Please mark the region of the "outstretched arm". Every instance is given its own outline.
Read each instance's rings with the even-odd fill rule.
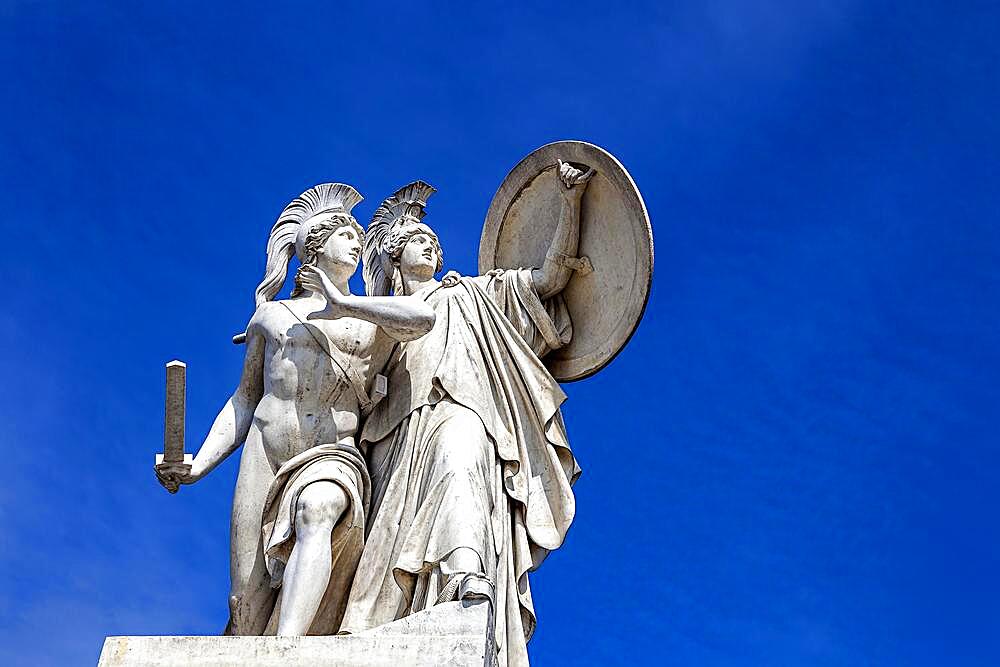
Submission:
[[[353,317],[370,322],[380,327],[391,337],[400,341],[412,340],[420,337],[432,330],[436,317],[434,311],[422,298],[411,296],[372,297],[343,294],[322,271],[313,266],[305,266],[300,275],[303,286],[326,297],[327,306],[322,310],[309,314],[307,319],[338,319],[342,317]]]
[[[178,484],[192,484],[206,475],[230,455],[246,440],[256,408],[263,394],[263,367],[266,342],[258,324],[251,321],[248,331],[247,348],[240,382],[236,390],[219,413],[192,463],[190,472],[185,474],[174,471],[164,474],[157,470],[159,481],[169,490],[176,490]]]
[[[573,270],[570,261],[577,258],[579,235],[580,207],[583,194],[595,170],[589,168],[579,169],[560,160],[557,166],[562,200],[557,228],[542,267],[531,272],[535,289],[541,299],[545,299],[554,296],[564,289],[569,281]]]

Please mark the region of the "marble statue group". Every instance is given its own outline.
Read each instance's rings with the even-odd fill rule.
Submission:
[[[564,541],[575,514],[573,486],[581,471],[568,440],[561,409],[566,397],[559,383],[595,373],[622,349],[642,317],[652,268],[652,242],[642,200],[623,167],[605,151],[583,142],[559,142],[534,151],[504,180],[487,217],[477,276],[447,272],[442,242],[424,215],[434,188],[419,180],[404,186],[382,202],[365,230],[351,212],[363,197],[350,184],[326,183],[307,189],[284,208],[268,237],[265,274],[255,293],[256,309],[237,341],[246,345],[241,379],[192,460],[156,464],[157,478],[170,492],[200,480],[242,446],[232,512],[230,615],[226,635],[328,635],[363,632],[452,600],[488,600],[493,610],[492,645],[498,665],[527,665],[526,645],[537,623],[528,576]],[[362,261],[366,295],[352,295],[348,282]],[[294,258],[297,262],[290,297],[277,300]]]

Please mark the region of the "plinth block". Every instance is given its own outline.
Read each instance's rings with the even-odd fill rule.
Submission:
[[[416,666],[481,667],[492,664],[493,643],[490,634],[490,603],[486,601],[447,602],[411,616],[356,635],[287,637],[177,636],[113,636],[106,639],[97,667],[226,667],[233,666],[262,667],[305,667],[324,666],[385,667]]]

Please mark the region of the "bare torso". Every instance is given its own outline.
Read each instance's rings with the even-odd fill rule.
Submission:
[[[341,358],[349,360],[366,384],[366,391],[370,391],[374,376],[386,363],[395,341],[372,323],[353,318],[307,320],[308,313],[323,309],[322,299],[304,298],[271,303],[264,306],[255,318],[260,334],[266,339],[263,366],[264,394],[255,410],[252,430],[258,431],[269,463],[275,471],[289,459],[317,445],[336,443],[353,445],[359,425],[359,400],[352,386],[324,348],[333,344],[342,354]]]

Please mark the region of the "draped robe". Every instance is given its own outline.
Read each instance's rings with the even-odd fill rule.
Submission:
[[[285,569],[296,540],[294,529],[298,497],[309,484],[320,481],[332,482],[342,488],[348,500],[348,506],[331,533],[331,576],[307,635],[329,635],[337,633],[340,627],[353,577],[363,549],[365,516],[370,484],[364,461],[356,447],[339,444],[325,444],[313,447],[288,460],[276,473],[263,507],[261,537],[266,567],[274,590],[282,586]],[[264,635],[276,635],[280,615],[280,597],[275,596],[273,608],[254,610],[255,614],[266,614],[268,619]],[[258,625],[264,618],[256,618],[253,624]]]
[[[365,548],[352,587],[341,631],[361,632],[455,598],[461,577],[468,573],[451,563],[457,549],[472,550],[480,559],[477,574],[495,583],[495,639],[501,665],[527,665],[526,643],[536,627],[528,576],[551,550],[561,546],[576,511],[571,487],[581,472],[568,444],[560,407],[566,396],[539,358],[570,341],[571,323],[561,296],[542,302],[533,288],[530,269],[518,269],[461,279],[454,287],[439,286],[422,295],[436,312],[436,325],[426,336],[400,345],[388,364],[389,392],[366,421],[359,441],[368,463],[373,488]]]

